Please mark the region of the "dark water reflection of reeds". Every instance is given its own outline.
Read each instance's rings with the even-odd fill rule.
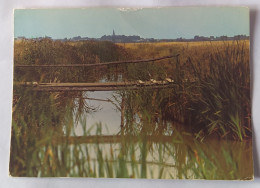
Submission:
[[[139,111],[130,118],[128,114],[124,114],[124,127],[121,126],[120,98],[120,92],[84,92],[80,97],[78,93],[73,94],[65,93],[40,93],[22,89],[23,98],[18,98],[13,117],[13,123],[10,173],[14,176],[43,176],[100,177],[145,178],[216,179],[248,179],[252,173],[252,166],[244,161],[252,158],[252,147],[250,141],[243,142],[227,140],[221,140],[217,138],[208,138],[201,142],[197,140],[188,132],[184,129],[180,128],[181,124],[167,121],[160,122],[160,118],[151,119],[147,111],[143,112]],[[90,100],[86,98],[102,99],[107,101]],[[17,124],[23,124],[23,127],[17,127]],[[155,128],[162,125],[163,129]],[[107,139],[106,135],[112,136]],[[88,139],[92,136],[92,140]]]

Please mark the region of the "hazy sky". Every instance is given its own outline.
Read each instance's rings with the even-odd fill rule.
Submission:
[[[240,34],[249,35],[249,9],[242,7],[238,8],[232,7],[180,7],[176,8],[162,8],[126,10],[111,8],[97,8],[75,9],[23,9],[15,10],[14,19],[15,28],[14,33],[14,37],[23,36],[28,38],[49,36],[53,38],[69,38],[77,36],[98,38],[104,35],[111,35],[114,28],[116,34],[133,35],[138,35],[147,38],[163,38],[172,39],[181,37],[186,38],[192,38],[196,35],[207,36],[219,36],[223,35],[232,36]]]

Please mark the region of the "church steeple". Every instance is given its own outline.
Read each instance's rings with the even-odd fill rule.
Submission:
[[[115,42],[115,32],[113,28],[113,30],[112,41]]]

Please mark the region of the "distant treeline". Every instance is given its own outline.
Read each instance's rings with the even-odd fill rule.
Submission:
[[[182,37],[174,39],[163,39],[147,38],[143,38],[139,36],[135,35],[131,36],[121,35],[105,35],[100,38],[93,38],[77,36],[72,38],[56,39],[51,39],[53,38],[47,36],[43,37],[33,38],[33,40],[41,40],[45,38],[54,40],[63,41],[82,41],[86,40],[105,41],[109,41],[117,43],[133,43],[152,42],[183,42],[202,41],[221,41],[240,40],[249,40],[250,37],[245,35],[236,35],[232,37],[224,36],[216,36],[218,37],[212,36],[208,37],[196,35],[194,38],[188,39],[182,38]],[[15,38],[17,40],[22,39],[26,40],[28,38],[21,36],[23,37],[19,37]]]

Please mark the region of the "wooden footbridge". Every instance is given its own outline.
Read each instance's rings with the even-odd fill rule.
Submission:
[[[33,90],[40,91],[54,91],[52,92],[59,91],[103,91],[126,90],[132,90],[149,88],[153,89],[166,88],[170,88],[178,85],[172,80],[168,78],[162,81],[157,81],[153,79],[149,81],[140,81],[142,80],[135,81],[117,82],[95,83],[42,83],[32,82],[14,83],[14,85],[33,86]],[[176,55],[165,56],[151,59],[120,61],[108,62],[92,64],[84,63],[86,64],[43,64],[39,65],[39,64],[26,65],[16,64],[14,68],[50,68],[54,67],[58,68],[81,67],[94,67],[114,65],[125,64],[129,64],[146,63],[158,61],[171,58],[176,58],[176,67],[179,63],[179,58],[180,53]]]
[[[23,86],[33,87],[33,90],[40,91],[92,91],[106,91],[123,90],[127,90],[146,89],[169,88],[173,87],[177,85],[173,80],[163,81],[154,81],[156,80],[148,81],[144,81],[138,80],[140,81],[124,82],[116,82],[94,83],[42,83],[32,82],[16,83],[13,84]]]

